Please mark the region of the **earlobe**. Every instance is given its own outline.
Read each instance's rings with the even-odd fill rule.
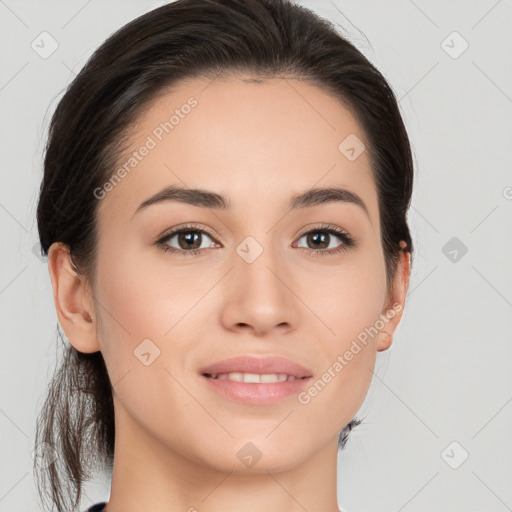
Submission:
[[[59,242],[51,245],[48,254],[48,266],[52,285],[55,307],[59,322],[69,341],[74,348],[80,352],[87,353],[95,352],[100,350],[92,311],[93,302],[83,280],[78,273],[71,259],[67,246]]]
[[[392,336],[388,331],[382,330],[379,334],[378,346],[377,347],[378,351],[383,351],[389,349],[392,343]]]
[[[386,322],[384,327],[379,333],[377,344],[377,350],[382,351],[386,350],[391,346],[394,333],[400,322],[404,307],[409,284],[410,272],[410,252],[406,250],[406,243],[402,240],[400,244],[401,249],[398,262],[394,281],[386,301],[386,305],[382,313]]]

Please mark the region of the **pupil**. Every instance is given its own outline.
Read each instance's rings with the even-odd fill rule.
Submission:
[[[198,233],[194,232],[185,232],[187,233],[182,233],[182,237],[185,239],[187,248],[188,247],[189,248],[192,246],[188,243],[190,242],[194,243],[194,238],[197,240],[199,237]],[[196,248],[195,246],[192,248]]]
[[[325,239],[327,235],[328,234],[322,233],[324,234],[316,234],[310,235],[314,240],[314,245],[320,245],[317,243],[317,239],[320,238],[321,238],[320,244],[325,244]]]

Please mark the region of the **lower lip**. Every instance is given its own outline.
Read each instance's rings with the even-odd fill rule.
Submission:
[[[201,375],[202,378],[206,380],[211,389],[232,400],[243,403],[250,404],[263,405],[276,403],[292,395],[298,394],[310,381],[312,377],[288,381],[272,383],[249,383],[234,381],[227,379],[215,379]]]

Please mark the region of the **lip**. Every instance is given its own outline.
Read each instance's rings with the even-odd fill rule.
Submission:
[[[223,360],[199,369],[199,374],[208,374],[213,375],[221,373],[230,373],[234,372],[262,374],[277,373],[284,373],[295,376],[298,380],[304,377],[312,377],[312,371],[299,364],[286,358],[278,356],[259,357],[249,356],[240,356]]]
[[[303,366],[288,359],[276,356],[261,358],[250,356],[242,356],[224,360],[200,369],[199,373],[210,389],[233,401],[246,404],[267,405],[275,403],[300,392],[312,380],[312,372]],[[232,372],[253,373],[259,374],[278,373],[284,373],[295,376],[297,380],[272,383],[249,383],[233,381],[226,379],[213,379],[207,375]]]
[[[309,383],[313,377],[307,377],[293,381],[286,381],[274,383],[249,383],[233,381],[226,379],[215,379],[201,375],[202,378],[210,389],[233,401],[245,404],[260,405],[269,405],[280,401],[292,395],[295,395],[302,391]]]

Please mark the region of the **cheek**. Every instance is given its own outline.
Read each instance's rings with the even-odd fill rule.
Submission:
[[[324,286],[317,292],[323,296],[310,303],[320,304],[319,315],[323,322],[326,335],[319,338],[320,342],[319,350],[325,354],[325,367],[321,371],[313,394],[317,393],[327,415],[332,414],[334,419],[340,410],[356,412],[366,395],[371,379],[376,357],[376,346],[378,327],[382,327],[380,319],[385,298],[385,282],[384,261],[374,254],[364,261],[364,254],[356,265],[348,266],[335,271],[331,270],[330,278],[323,280]]]
[[[345,264],[335,267],[330,267],[323,275],[315,275],[316,287],[312,281],[308,287],[310,304],[315,304],[318,309],[319,316],[329,328],[330,334],[326,336],[327,347],[336,347],[341,350],[345,343],[375,323],[379,318],[385,299],[385,272],[384,261],[376,249],[375,252],[361,252]]]
[[[135,374],[139,367],[144,367],[142,353],[150,351],[153,360],[162,349],[162,334],[172,326],[172,319],[161,312],[162,305],[156,295],[160,292],[160,288],[153,285],[152,268],[139,265],[136,258],[131,257],[129,250],[119,251],[106,246],[99,254],[97,271],[96,309],[98,322],[98,335],[103,355],[107,365],[112,383],[119,381],[130,371],[130,381],[134,380]]]
[[[299,402],[315,412],[310,414],[310,421],[314,421],[315,415],[321,415],[322,419],[326,426],[335,425],[340,428],[351,420],[360,408],[368,391],[375,366],[376,352],[375,344],[372,337],[368,332],[374,320],[368,311],[360,312],[353,311],[352,317],[346,312],[339,316],[335,325],[336,336],[324,337],[319,352],[323,352],[323,366],[318,371],[310,386],[299,398]]]
[[[181,327],[180,321],[191,308],[188,300],[173,289],[173,282],[162,282],[162,272],[149,265],[145,267],[133,252],[130,256],[127,251],[123,254],[110,253],[113,257],[100,257],[101,264],[98,268],[97,314],[98,322],[98,332],[103,354],[116,397],[131,416],[145,421],[148,431],[152,424],[160,425],[169,419],[169,411],[187,409],[190,405],[182,388],[170,375],[177,375],[179,367],[188,360],[186,340],[181,341],[174,335]]]
[[[184,286],[183,279],[177,271],[175,275],[163,271],[158,265],[150,264],[151,258],[143,257],[143,250],[126,250],[122,252],[105,250],[100,258],[101,264],[98,268],[98,281],[100,285],[98,292],[98,300],[104,308],[100,308],[100,313],[105,320],[105,324],[135,345],[147,338],[161,340],[192,307],[201,295],[200,286]]]
[[[125,390],[130,388],[128,396],[134,396],[134,401],[145,407],[151,400],[144,401],[136,395],[148,393],[152,396],[159,396],[153,388],[148,390],[148,386],[158,386],[161,378],[169,385],[170,376],[161,369],[165,366],[172,374],[182,366],[189,367],[193,353],[190,349],[190,342],[198,337],[195,332],[204,322],[204,311],[198,303],[205,292],[205,283],[184,272],[177,267],[175,272],[169,272],[169,268],[147,263],[150,258],[137,249],[120,251],[113,250],[114,242],[100,253],[98,269],[97,310],[99,340],[112,382],[123,380]],[[141,383],[140,387],[130,382]],[[154,374],[158,369],[161,374]]]

